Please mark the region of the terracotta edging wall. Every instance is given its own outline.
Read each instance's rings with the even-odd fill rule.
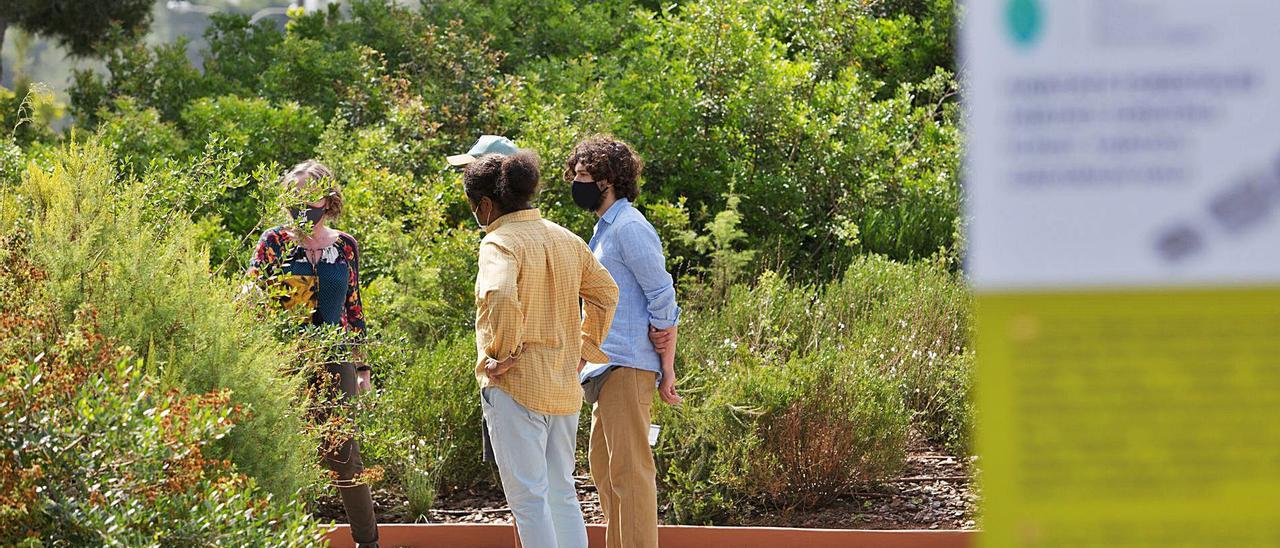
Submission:
[[[864,530],[734,527],[662,526],[659,533],[661,548],[774,548],[787,547],[816,548],[853,548],[857,547],[894,548],[968,548],[973,545],[974,531],[944,530]],[[380,545],[384,547],[511,548],[516,545],[513,526],[509,525],[474,524],[389,524],[380,526]],[[346,525],[339,525],[328,534],[333,548],[354,547]],[[604,546],[604,525],[588,525],[588,533],[591,546]]]

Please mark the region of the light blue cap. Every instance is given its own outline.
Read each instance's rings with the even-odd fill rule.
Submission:
[[[463,166],[474,161],[479,157],[488,154],[510,155],[517,152],[518,148],[514,142],[504,136],[490,135],[482,135],[466,154],[449,156],[445,159],[451,166]]]

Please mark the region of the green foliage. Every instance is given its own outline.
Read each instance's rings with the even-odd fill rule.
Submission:
[[[805,506],[894,472],[901,464],[909,424],[929,437],[965,449],[970,419],[968,401],[971,355],[965,352],[969,307],[965,287],[941,266],[924,263],[908,266],[872,256],[855,261],[840,280],[823,286],[793,285],[774,273],[766,273],[752,286],[732,285],[719,305],[691,310],[684,319],[677,368],[686,400],[681,409],[658,407],[658,422],[666,428],[659,448],[660,474],[676,523],[731,522],[755,505]]]
[[[182,133],[171,123],[161,120],[158,112],[153,108],[141,108],[136,99],[126,96],[114,98],[111,112],[101,112],[100,116],[103,120],[97,131],[98,140],[110,147],[115,158],[137,173],[143,173],[152,159],[180,158],[186,154],[188,145]]]
[[[6,381],[0,385],[0,543],[8,545],[199,545],[309,545],[320,542],[323,531],[310,517],[304,505],[292,498],[274,498],[226,461],[210,457],[214,444],[228,435],[245,414],[225,389],[192,396],[169,390],[129,350],[101,333],[101,318],[91,307],[82,307],[72,321],[62,320],[45,293],[48,274],[27,258],[23,234],[9,234],[0,243],[0,371]]]
[[[738,211],[739,197],[731,194],[727,200],[726,209],[718,213],[707,226],[707,234],[695,238],[694,242],[699,251],[710,256],[711,265],[709,269],[711,288],[720,291],[734,281],[734,277],[744,272],[756,254],[755,250],[735,250],[739,241],[745,239],[746,234],[739,228],[741,217]]]
[[[695,3],[646,21],[642,30],[625,42],[610,61],[622,68],[617,76],[606,72],[610,102],[624,115],[613,131],[635,143],[647,161],[646,189],[669,202],[681,197],[698,206],[689,212],[698,225],[723,211],[728,188],[741,199],[738,209],[750,249],[779,249],[781,262],[819,279],[834,277],[858,253],[881,253],[900,260],[924,258],[953,245],[955,214],[959,194],[957,182],[958,140],[950,98],[954,85],[945,71],[927,82],[893,88],[886,98],[850,62],[842,42],[830,37],[842,31],[829,21],[861,21],[869,16],[852,3],[821,2],[805,3],[716,0]],[[941,230],[932,212],[925,217],[931,222],[920,230],[893,209],[918,195],[937,200],[917,200],[943,215]],[[859,227],[868,218],[873,234],[860,240],[849,239],[850,227]]]
[[[297,392],[296,381],[284,375],[289,349],[275,342],[250,311],[234,298],[240,291],[236,280],[209,276],[207,256],[194,241],[192,227],[181,211],[150,211],[146,184],[114,173],[108,151],[91,141],[83,145],[68,145],[55,159],[51,169],[29,168],[20,191],[29,204],[30,257],[48,276],[46,295],[57,317],[66,322],[88,307],[111,321],[103,322],[102,334],[138,350],[155,374],[167,384],[194,393],[228,389],[233,403],[244,407],[248,417],[213,447],[213,455],[230,458],[236,466],[278,496],[290,496],[315,481],[314,444],[305,433],[292,399]]]
[[[149,26],[151,18],[152,0],[120,0],[108,2],[93,0],[10,0],[0,4],[0,19],[22,27],[28,31],[53,38],[73,55],[85,56],[95,53],[102,46],[140,36]]]
[[[302,106],[292,102],[276,105],[262,98],[242,98],[238,96],[222,96],[214,98],[201,98],[190,103],[182,111],[181,120],[184,133],[199,142],[204,142],[217,135],[227,140],[225,146],[242,152],[242,165],[251,168],[274,161],[284,165],[292,165],[309,158],[325,125],[312,108]]]
[[[107,75],[82,71],[70,91],[80,144],[64,150],[45,122],[16,123],[20,95],[0,95],[4,123],[19,126],[8,146],[0,139],[0,186],[24,190],[0,195],[0,226],[31,231],[33,254],[50,273],[49,291],[62,319],[88,306],[112,318],[105,333],[137,349],[167,384],[195,393],[226,387],[250,415],[211,448],[280,496],[311,483],[313,452],[299,416],[309,404],[282,370],[297,365],[294,353],[238,277],[261,230],[282,223],[280,174],[288,165],[314,157],[335,169],[347,210],[332,224],[360,239],[363,293],[377,393],[359,403],[368,462],[381,463],[410,496],[411,512],[425,514],[437,492],[493,479],[478,462],[479,424],[472,370],[476,229],[460,191],[460,175],[442,162],[485,133],[504,134],[541,153],[543,189],[537,203],[546,216],[587,238],[597,219],[575,206],[562,176],[564,159],[578,139],[609,132],[633,145],[646,162],[639,205],[660,233],[686,309],[679,354],[684,409],[663,411],[662,482],[678,522],[733,521],[756,505],[802,506],[894,472],[909,429],[963,452],[969,446],[969,299],[958,279],[961,135],[951,59],[954,0],[776,0],[423,2],[418,10],[390,0],[355,0],[343,8],[293,15],[285,32],[240,16],[215,16],[201,69],[187,59],[185,43],[119,46],[106,53]]]
[[[643,3],[630,0],[553,0],[538,2],[507,0],[479,3],[466,0],[423,2],[423,10],[428,18],[441,24],[457,20],[466,21],[468,30],[478,36],[486,34],[495,36],[497,48],[509,54],[509,66],[516,66],[536,59],[550,57],[572,57],[590,52],[607,51],[634,30],[632,8]]]
[[[493,479],[492,467],[481,462],[480,403],[474,373],[475,342],[472,334],[463,332],[455,334],[414,355],[388,356],[386,347],[374,351],[378,362],[383,366],[379,373],[379,383],[386,387],[361,415],[368,453],[397,467],[409,499],[411,515],[425,515],[438,490],[472,486]]]
[[[198,69],[187,59],[185,38],[172,43],[149,48],[140,43],[111,50],[105,59],[110,79],[90,70],[75,71],[75,82],[69,91],[72,101],[72,113],[82,127],[94,127],[100,120],[100,111],[105,108],[109,111],[114,97],[129,96],[138,100],[140,106],[155,108],[165,121],[176,122],[188,102],[206,94],[207,86]]]
[[[471,327],[474,316],[474,274],[477,266],[474,248],[479,239],[477,229],[458,226],[449,210],[463,202],[458,174],[440,172],[438,158],[416,159],[397,145],[393,128],[382,127],[353,129],[339,120],[326,129],[316,155],[336,172],[348,205],[343,217],[335,225],[359,237],[362,248],[361,272],[365,283],[364,299],[366,308],[380,311],[369,318],[372,333],[392,332],[393,336],[404,335],[413,340],[437,340],[454,331]],[[420,178],[407,171],[410,166],[436,166]]]
[[[15,186],[25,165],[23,150],[10,138],[6,139],[0,139],[0,188],[4,188]]]
[[[662,412],[667,441],[659,447],[667,496],[672,504],[672,519],[678,523],[731,522],[745,515],[754,503],[786,508],[814,507],[857,486],[892,475],[901,465],[905,451],[909,415],[904,410],[901,396],[887,375],[864,366],[851,365],[840,352],[825,351],[771,364],[744,352],[726,348],[728,362],[717,368],[714,377],[698,395],[699,401],[682,410]]]
[[[52,122],[62,116],[64,105],[58,102],[51,89],[46,85],[19,79],[12,91],[0,86],[0,135],[11,137],[19,145],[29,145],[34,142],[52,140],[54,134],[50,127]]]
[[[853,29],[853,38],[847,41],[855,63],[873,77],[886,83],[885,90],[893,90],[903,83],[919,82],[931,76],[938,67],[955,72],[955,23],[957,7],[955,0],[896,0],[881,3],[873,8],[876,17],[862,18]]]
[[[246,96],[256,96],[259,79],[271,66],[274,58],[270,52],[284,40],[284,36],[276,30],[274,23],[269,19],[260,20],[256,25],[250,25],[248,15],[212,14],[210,27],[206,31],[205,36],[210,48],[204,59],[205,78],[209,80],[211,88],[222,94]]]

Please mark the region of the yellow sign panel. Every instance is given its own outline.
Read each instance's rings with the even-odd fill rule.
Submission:
[[[984,546],[1074,547],[1081,546],[1280,546],[1280,287],[1133,291],[985,294],[978,298],[978,366],[979,448],[983,456]]]

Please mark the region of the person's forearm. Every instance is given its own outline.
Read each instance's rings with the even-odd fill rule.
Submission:
[[[674,372],[675,352],[675,346],[674,343],[667,349],[660,353],[660,358],[661,366],[664,372]]]
[[[523,342],[523,326],[520,320],[523,315],[519,300],[512,291],[494,291],[485,295],[478,306],[477,331],[485,335],[483,350],[487,356],[497,361],[504,361],[518,354]]]

